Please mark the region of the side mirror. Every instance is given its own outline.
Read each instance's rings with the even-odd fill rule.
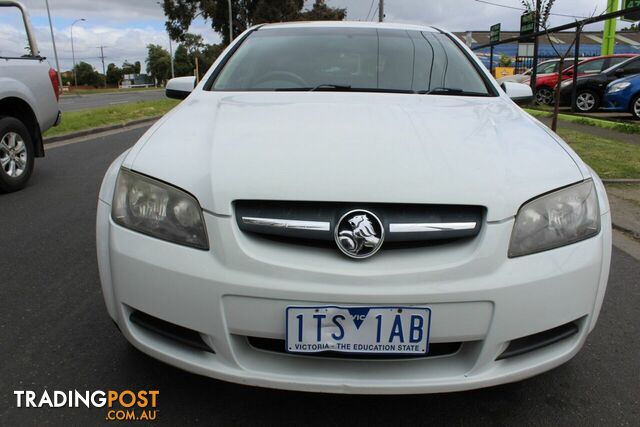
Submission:
[[[626,73],[625,69],[621,67],[615,70],[614,73],[617,76],[624,76]]]
[[[165,89],[165,93],[168,98],[177,99],[186,99],[193,90],[195,86],[195,76],[187,76],[185,77],[179,77],[171,79],[168,82]]]
[[[502,88],[505,92],[516,104],[521,105],[525,105],[531,103],[533,100],[533,93],[531,87],[527,85],[519,83],[509,82],[505,82],[502,84]]]
[[[564,75],[569,76],[573,76],[574,72],[573,69],[569,69],[571,70],[565,70],[563,73]]]

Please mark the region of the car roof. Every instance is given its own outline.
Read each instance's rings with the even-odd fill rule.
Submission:
[[[294,22],[274,23],[261,25],[259,30],[265,30],[283,28],[366,28],[389,29],[410,30],[432,32],[439,32],[440,30],[431,26],[417,25],[413,24],[397,23],[383,22],[385,23],[373,22],[351,21],[298,21]]]

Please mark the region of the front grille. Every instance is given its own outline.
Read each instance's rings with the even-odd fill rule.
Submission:
[[[420,355],[410,354],[406,355],[386,354],[364,354],[348,353],[329,351],[314,353],[287,353],[285,349],[285,341],[282,340],[247,336],[248,344],[255,348],[261,350],[277,353],[293,354],[297,356],[345,359],[376,360],[397,360],[426,358],[451,355],[457,353],[462,346],[462,342],[440,343],[433,343],[429,344],[429,353],[425,355]]]
[[[472,239],[480,232],[485,211],[484,207],[463,205],[409,204],[402,204],[289,201],[256,201],[243,200],[235,202],[235,211],[237,224],[241,231],[285,242],[306,245],[334,247],[334,230],[343,215],[354,210],[371,212],[379,219],[384,230],[384,249],[413,247],[447,243],[464,239]]]

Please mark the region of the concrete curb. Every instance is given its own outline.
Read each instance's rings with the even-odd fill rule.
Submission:
[[[605,184],[625,183],[640,183],[640,179],[604,179],[601,181]]]
[[[147,123],[151,123],[156,121],[163,116],[162,115],[141,119],[130,121],[123,123],[84,130],[50,137],[45,137],[43,141],[45,145],[52,143],[66,140],[91,135],[101,133],[107,131],[129,127],[129,126]]]
[[[621,226],[618,224],[612,222],[612,229],[617,230],[627,234],[634,239],[639,240],[640,240],[640,234],[636,231],[630,229],[626,227]]]

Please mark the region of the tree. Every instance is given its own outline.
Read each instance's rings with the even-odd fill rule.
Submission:
[[[168,51],[159,45],[147,44],[148,54],[146,61],[146,67],[147,73],[160,82],[167,80],[171,73],[171,57]]]
[[[320,20],[325,21],[337,20],[341,21],[346,18],[346,9],[336,8],[332,8],[326,5],[324,0],[316,0],[311,10],[302,13],[299,20],[312,21]]]
[[[179,44],[175,51],[174,58],[174,68],[176,77],[192,75],[193,73],[194,65],[191,61],[187,48],[183,44]]]
[[[79,85],[97,86],[100,80],[100,76],[94,69],[91,65],[82,61],[77,63],[74,69],[76,75],[77,81]]]
[[[512,64],[512,58],[505,54],[501,54],[500,57],[499,62],[499,66],[502,67],[510,67]]]
[[[232,0],[232,18],[234,38],[251,26],[259,23],[304,20],[343,20],[346,16],[346,9],[334,8],[327,6],[324,0],[315,0],[312,9],[304,12],[305,0]],[[182,41],[195,17],[200,17],[210,21],[213,29],[220,34],[223,40],[223,46],[230,43],[228,30],[229,26],[228,0],[163,0],[163,8],[167,20],[165,25],[172,39]]]
[[[109,84],[118,84],[122,78],[123,74],[122,69],[118,68],[114,63],[110,63],[107,67],[106,74],[106,82]]]
[[[133,74],[137,74],[136,71],[136,66],[126,60],[125,60],[122,65],[122,71],[123,75]]]
[[[223,44],[208,44],[204,43],[202,36],[189,33],[183,35],[183,42],[179,44],[175,52],[174,61],[174,68],[177,76],[193,75],[197,57],[199,75],[203,75],[213,63],[224,49]]]

